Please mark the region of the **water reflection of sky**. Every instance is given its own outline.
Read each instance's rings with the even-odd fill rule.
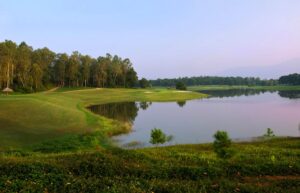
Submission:
[[[275,135],[286,136],[299,136],[300,110],[300,99],[291,99],[286,97],[282,97],[276,92],[271,93],[267,92],[258,94],[246,96],[233,96],[220,98],[216,97],[205,99],[188,101],[184,104],[180,103],[180,105],[175,102],[159,103],[158,102],[150,104],[145,110],[139,110],[133,122],[133,132],[129,134],[116,137],[123,144],[135,141],[139,141],[147,144],[150,137],[150,130],[156,127],[160,128],[166,133],[174,136],[173,143],[201,143],[213,141],[212,136],[217,130],[226,130],[232,138],[247,138],[260,136],[264,134],[267,128],[273,128]]]

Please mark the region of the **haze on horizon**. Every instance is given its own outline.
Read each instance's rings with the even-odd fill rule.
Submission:
[[[246,1],[232,0],[188,0],[184,1],[176,0],[147,0],[143,1],[133,0],[124,0],[120,1],[114,0],[104,1],[88,0],[84,1],[68,0],[50,0],[44,1],[32,0],[22,1],[12,0],[8,1],[0,0],[0,41],[7,39],[19,43],[24,41],[35,48],[47,47],[56,52],[65,52],[69,54],[73,51],[77,50],[83,54],[88,54],[94,57],[108,53],[130,58],[140,77],[152,78],[160,78],[207,75],[232,75],[270,77],[278,76],[284,68],[288,68],[292,71],[300,71],[300,0],[251,0]]]

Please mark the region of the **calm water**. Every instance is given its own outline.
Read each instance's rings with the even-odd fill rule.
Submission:
[[[213,140],[212,135],[218,130],[226,130],[233,139],[249,140],[249,138],[261,136],[264,134],[267,128],[272,128],[276,136],[300,136],[299,124],[300,124],[300,91],[270,92],[266,92],[250,90],[231,91],[202,91],[211,95],[211,98],[206,99],[176,102],[155,102],[151,103],[141,102],[132,102],[97,105],[90,107],[93,112],[110,118],[133,123],[133,131],[129,134],[117,136],[116,139],[120,145],[127,145],[134,142],[141,146],[149,146],[150,132],[154,127],[161,128],[166,134],[174,136],[174,138],[171,144],[200,143],[209,142]]]

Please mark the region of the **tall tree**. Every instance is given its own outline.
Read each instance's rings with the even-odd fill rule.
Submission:
[[[22,42],[18,47],[17,51],[16,60],[16,78],[19,85],[23,88],[28,89],[30,82],[30,74],[32,59],[31,61],[33,49],[24,42]]]
[[[123,60],[122,63],[121,67],[122,73],[122,75],[123,87],[127,87],[126,83],[127,79],[127,74],[132,65],[131,61],[129,61],[131,60],[127,58]]]
[[[79,86],[79,72],[80,60],[80,56],[79,52],[75,51],[76,52],[73,52],[69,59],[66,70],[66,79],[67,77],[69,87],[74,86]]]
[[[56,84],[63,87],[65,84],[65,78],[66,68],[69,58],[67,54],[63,53],[64,54],[58,54],[54,63],[54,80]]]
[[[80,57],[81,61],[81,67],[80,72],[81,70],[81,76],[83,84],[85,87],[89,84],[90,74],[90,67],[93,61],[93,60],[90,56],[86,55]]]
[[[108,67],[110,63],[110,59],[109,59],[106,57],[99,57],[97,61],[95,62],[93,66],[92,71],[93,82],[94,86],[101,87],[105,87],[106,83],[107,83],[108,73]]]
[[[2,85],[8,87],[10,87],[10,85],[13,85],[13,80],[15,73],[14,74],[15,68],[15,64],[16,60],[15,59],[17,48],[17,44],[11,41],[7,40],[6,41],[0,44],[0,57],[1,73]]]
[[[35,89],[36,90],[38,90],[42,85],[43,71],[40,65],[36,63],[35,62],[32,66],[31,71],[32,82]]]
[[[42,70],[42,80],[44,85],[48,84],[50,81],[52,77],[51,76],[52,69],[54,62],[55,57],[55,53],[45,47],[45,48],[35,50],[33,53],[33,55],[32,62],[38,64]]]
[[[138,77],[136,71],[135,72],[134,67],[133,69],[132,67],[128,69],[126,77],[126,87],[130,87],[128,88],[136,86],[138,81]]]

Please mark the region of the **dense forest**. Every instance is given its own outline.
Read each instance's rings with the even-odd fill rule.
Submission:
[[[88,87],[131,87],[135,86],[138,80],[137,74],[132,65],[131,61],[128,59],[123,59],[116,55],[114,56],[108,54],[103,57],[93,58],[88,55],[83,55],[76,51],[69,55],[65,53],[55,53],[47,48],[35,49],[23,42],[18,45],[12,41],[7,40],[4,42],[0,42],[0,88],[2,89],[8,87],[12,88],[17,91],[30,92],[41,90],[53,86],[60,86],[77,87],[81,86]]]
[[[300,85],[300,74],[295,73],[293,74],[292,74],[280,77],[279,80],[279,84],[288,85]]]
[[[208,76],[201,76],[197,77],[184,77],[182,78],[164,79],[150,80],[152,86],[162,86],[171,87],[175,86],[177,82],[181,82],[188,86],[205,85],[246,85],[253,86],[257,85],[264,86],[271,86],[275,85],[279,82],[278,81],[273,79],[267,80],[261,80],[260,78],[248,77],[228,77]]]

